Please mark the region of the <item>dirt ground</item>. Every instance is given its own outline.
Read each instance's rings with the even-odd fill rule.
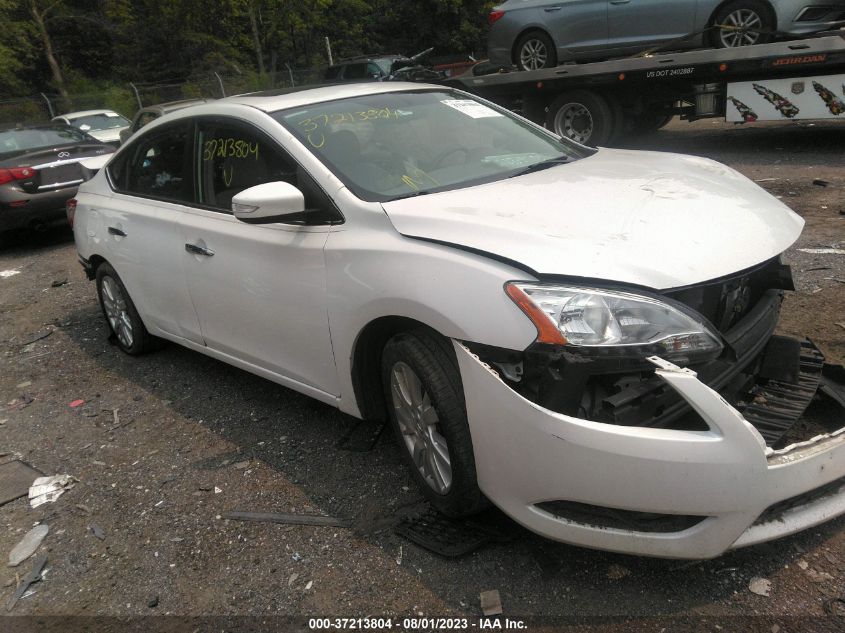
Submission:
[[[492,545],[460,559],[444,559],[410,543],[388,529],[394,516],[421,501],[390,435],[384,434],[371,452],[351,452],[337,447],[354,421],[323,404],[173,344],[142,358],[130,358],[109,344],[93,287],[78,265],[70,232],[62,230],[16,238],[0,248],[0,271],[18,270],[19,274],[0,278],[0,451],[0,463],[18,456],[47,475],[68,473],[80,481],[57,501],[31,510],[25,498],[0,507],[0,601],[4,605],[33,560],[15,569],[4,566],[7,553],[37,521],[51,526],[41,550],[48,555],[48,574],[15,607],[12,614],[79,616],[198,615],[403,616],[480,615],[479,592],[498,588],[506,616],[599,617],[589,622],[601,630],[677,630],[649,617],[702,623],[703,630],[736,630],[744,615],[767,631],[822,630],[845,624],[845,603],[828,603],[839,616],[826,616],[825,601],[845,596],[845,518],[795,536],[702,562],[653,560],[592,551],[548,541],[518,528],[512,541]],[[804,234],[788,254],[799,289],[786,300],[782,330],[811,337],[832,362],[845,362],[845,254],[805,254],[797,248],[845,248],[845,126],[840,124],[733,126],[712,120],[689,124],[676,121],[662,131],[627,146],[704,155],[729,164],[781,198],[807,221]],[[225,520],[219,515],[230,510],[322,513],[350,520],[352,528],[290,526]],[[770,596],[748,590],[753,577],[771,581]],[[7,618],[0,618],[0,631],[19,627]],[[102,541],[88,527],[94,523],[104,532]]]

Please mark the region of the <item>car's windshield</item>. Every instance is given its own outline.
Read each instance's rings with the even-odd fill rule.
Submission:
[[[122,116],[116,113],[99,113],[101,114],[87,115],[70,119],[71,124],[76,127],[86,131],[91,130],[96,131],[124,127],[129,125],[129,121]],[[89,126],[84,128],[82,126]]]
[[[463,93],[448,91],[423,90],[411,92],[395,92],[354,97],[276,112],[272,115],[295,135],[359,197],[371,201],[387,201],[419,194],[459,188],[514,176],[539,163],[545,167],[586,156],[589,151],[537,129],[506,111],[491,107]]]
[[[93,140],[84,133],[69,126],[68,127],[13,129],[0,131],[0,154],[47,148],[77,143],[92,142]]]

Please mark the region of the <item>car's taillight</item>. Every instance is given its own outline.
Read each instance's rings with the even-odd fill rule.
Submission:
[[[77,206],[77,200],[74,198],[70,198],[66,203],[66,213],[69,224],[72,229],[74,225],[75,214]]]
[[[489,13],[488,18],[488,22],[491,26],[505,15],[505,12],[500,10],[494,10]]]
[[[15,167],[13,168],[0,168],[0,185],[19,180],[24,180],[33,177],[37,171],[30,167]]]

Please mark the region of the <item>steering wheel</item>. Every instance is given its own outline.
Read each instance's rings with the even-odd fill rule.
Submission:
[[[445,159],[453,154],[460,152],[464,154],[464,163],[466,163],[470,157],[470,150],[463,147],[455,147],[447,149],[442,152],[432,161],[433,169],[438,169],[445,160]]]

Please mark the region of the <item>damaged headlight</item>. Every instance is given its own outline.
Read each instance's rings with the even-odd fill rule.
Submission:
[[[548,284],[510,282],[505,288],[507,293],[534,323],[538,330],[538,341],[551,344],[601,348],[623,347],[644,355],[658,354],[665,357],[716,356],[723,349],[719,336],[700,318],[656,298],[621,291],[563,286]]]

